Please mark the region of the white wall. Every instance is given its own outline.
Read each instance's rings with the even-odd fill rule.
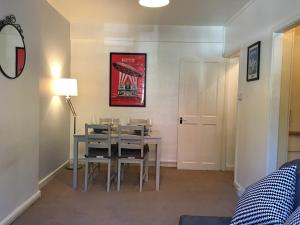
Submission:
[[[15,0],[0,0],[0,13],[1,17],[11,14],[15,14],[17,22],[21,24],[24,31],[26,48],[27,48],[27,61],[22,76],[15,80],[9,80],[0,73],[0,102],[1,106],[0,115],[0,125],[1,129],[0,136],[0,144],[1,142],[0,152],[0,221],[26,200],[38,191],[38,134],[39,100],[38,96],[39,46],[39,23],[36,18],[40,18],[36,0],[21,1]]]
[[[78,121],[78,128],[83,129],[84,123],[90,121],[93,115],[104,117],[118,117],[125,122],[131,117],[140,118],[152,118],[154,129],[161,130],[162,142],[162,161],[176,162],[177,152],[177,129],[179,66],[180,59],[187,57],[206,58],[221,58],[223,50],[223,27],[199,27],[169,26],[115,25],[105,24],[101,26],[96,26],[80,24],[71,24],[71,63],[72,77],[77,78],[79,86],[79,96],[73,99],[74,104],[79,116]],[[147,91],[146,96],[147,100],[147,104],[146,108],[127,108],[109,107],[109,52],[138,52],[147,53]]]
[[[280,86],[277,77],[272,76],[271,66],[272,58],[272,43],[273,29],[284,24],[288,25],[294,18],[300,18],[300,0],[253,0],[231,20],[226,26],[225,45],[225,55],[229,55],[241,49],[240,64],[239,91],[242,95],[243,99],[238,106],[237,149],[235,175],[235,182],[242,189],[272,171],[276,168],[277,148],[277,132],[279,100],[278,90]],[[246,73],[247,47],[258,40],[262,41],[261,56],[261,66],[260,81],[246,82]]]
[[[70,23],[53,8],[46,1],[42,1],[41,10],[42,12],[41,25],[41,68],[39,90],[40,88],[40,105],[39,132],[40,136],[39,141],[39,179],[41,180],[52,172],[69,159],[69,152],[70,144],[69,140],[70,124],[69,119],[70,113],[63,97],[53,96],[51,89],[53,78],[66,77],[70,77]]]
[[[10,223],[13,218],[28,204],[38,196],[39,163],[47,163],[49,158],[43,160],[39,162],[39,138],[40,118],[44,118],[44,111],[40,110],[40,101],[43,102],[39,97],[40,92],[39,87],[39,82],[40,76],[43,76],[48,67],[43,59],[45,52],[41,49],[51,50],[55,49],[55,42],[44,42],[40,39],[43,37],[54,38],[49,36],[41,34],[41,26],[45,25],[42,21],[42,13],[48,13],[47,9],[41,8],[43,0],[28,0],[24,1],[14,0],[0,0],[0,15],[1,19],[5,16],[12,14],[16,15],[17,23],[21,24],[24,33],[27,55],[27,59],[25,68],[21,77],[15,80],[9,80],[0,73],[0,125],[1,129],[0,134],[0,201],[0,224]],[[56,15],[52,14],[52,19],[58,22]],[[65,134],[66,141],[68,142],[68,136]],[[47,25],[42,29],[47,31]],[[49,141],[49,145],[54,144]],[[58,107],[53,105],[50,107]]]

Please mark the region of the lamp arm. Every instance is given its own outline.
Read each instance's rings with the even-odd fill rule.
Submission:
[[[73,105],[71,101],[71,99],[68,95],[66,98],[66,101],[68,104],[74,118],[74,122],[73,120],[74,125],[73,134],[77,133],[76,132],[76,119],[77,115]]]
[[[66,101],[68,104],[73,116],[76,117],[77,115],[73,105],[71,101],[71,98],[70,97],[66,97]]]

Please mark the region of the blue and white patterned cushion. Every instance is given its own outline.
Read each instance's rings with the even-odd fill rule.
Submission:
[[[300,223],[300,207],[298,207],[287,220],[284,224],[285,225],[299,225]]]
[[[236,211],[231,222],[231,225],[282,225],[293,212],[293,208],[295,196],[296,172],[297,168],[295,164],[294,166],[283,168],[271,174],[252,185],[248,187],[244,194],[240,197]]]

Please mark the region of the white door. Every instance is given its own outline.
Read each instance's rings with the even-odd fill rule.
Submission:
[[[180,75],[179,96],[179,109],[178,132],[178,157],[177,165],[178,169],[207,170],[221,170],[221,141],[222,119],[224,99],[224,90],[225,66],[223,61],[203,61],[190,59],[181,61]]]

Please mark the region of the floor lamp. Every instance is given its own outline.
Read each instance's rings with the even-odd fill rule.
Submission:
[[[77,115],[71,100],[72,95],[73,96],[78,96],[77,80],[76,79],[66,78],[60,78],[62,79],[57,79],[54,86],[54,91],[56,95],[60,96],[64,96],[68,105],[73,116],[73,134],[77,133],[76,132],[76,119]],[[71,170],[73,169],[73,165],[70,164],[70,165],[66,168]],[[78,166],[78,170],[79,169],[82,167]]]

